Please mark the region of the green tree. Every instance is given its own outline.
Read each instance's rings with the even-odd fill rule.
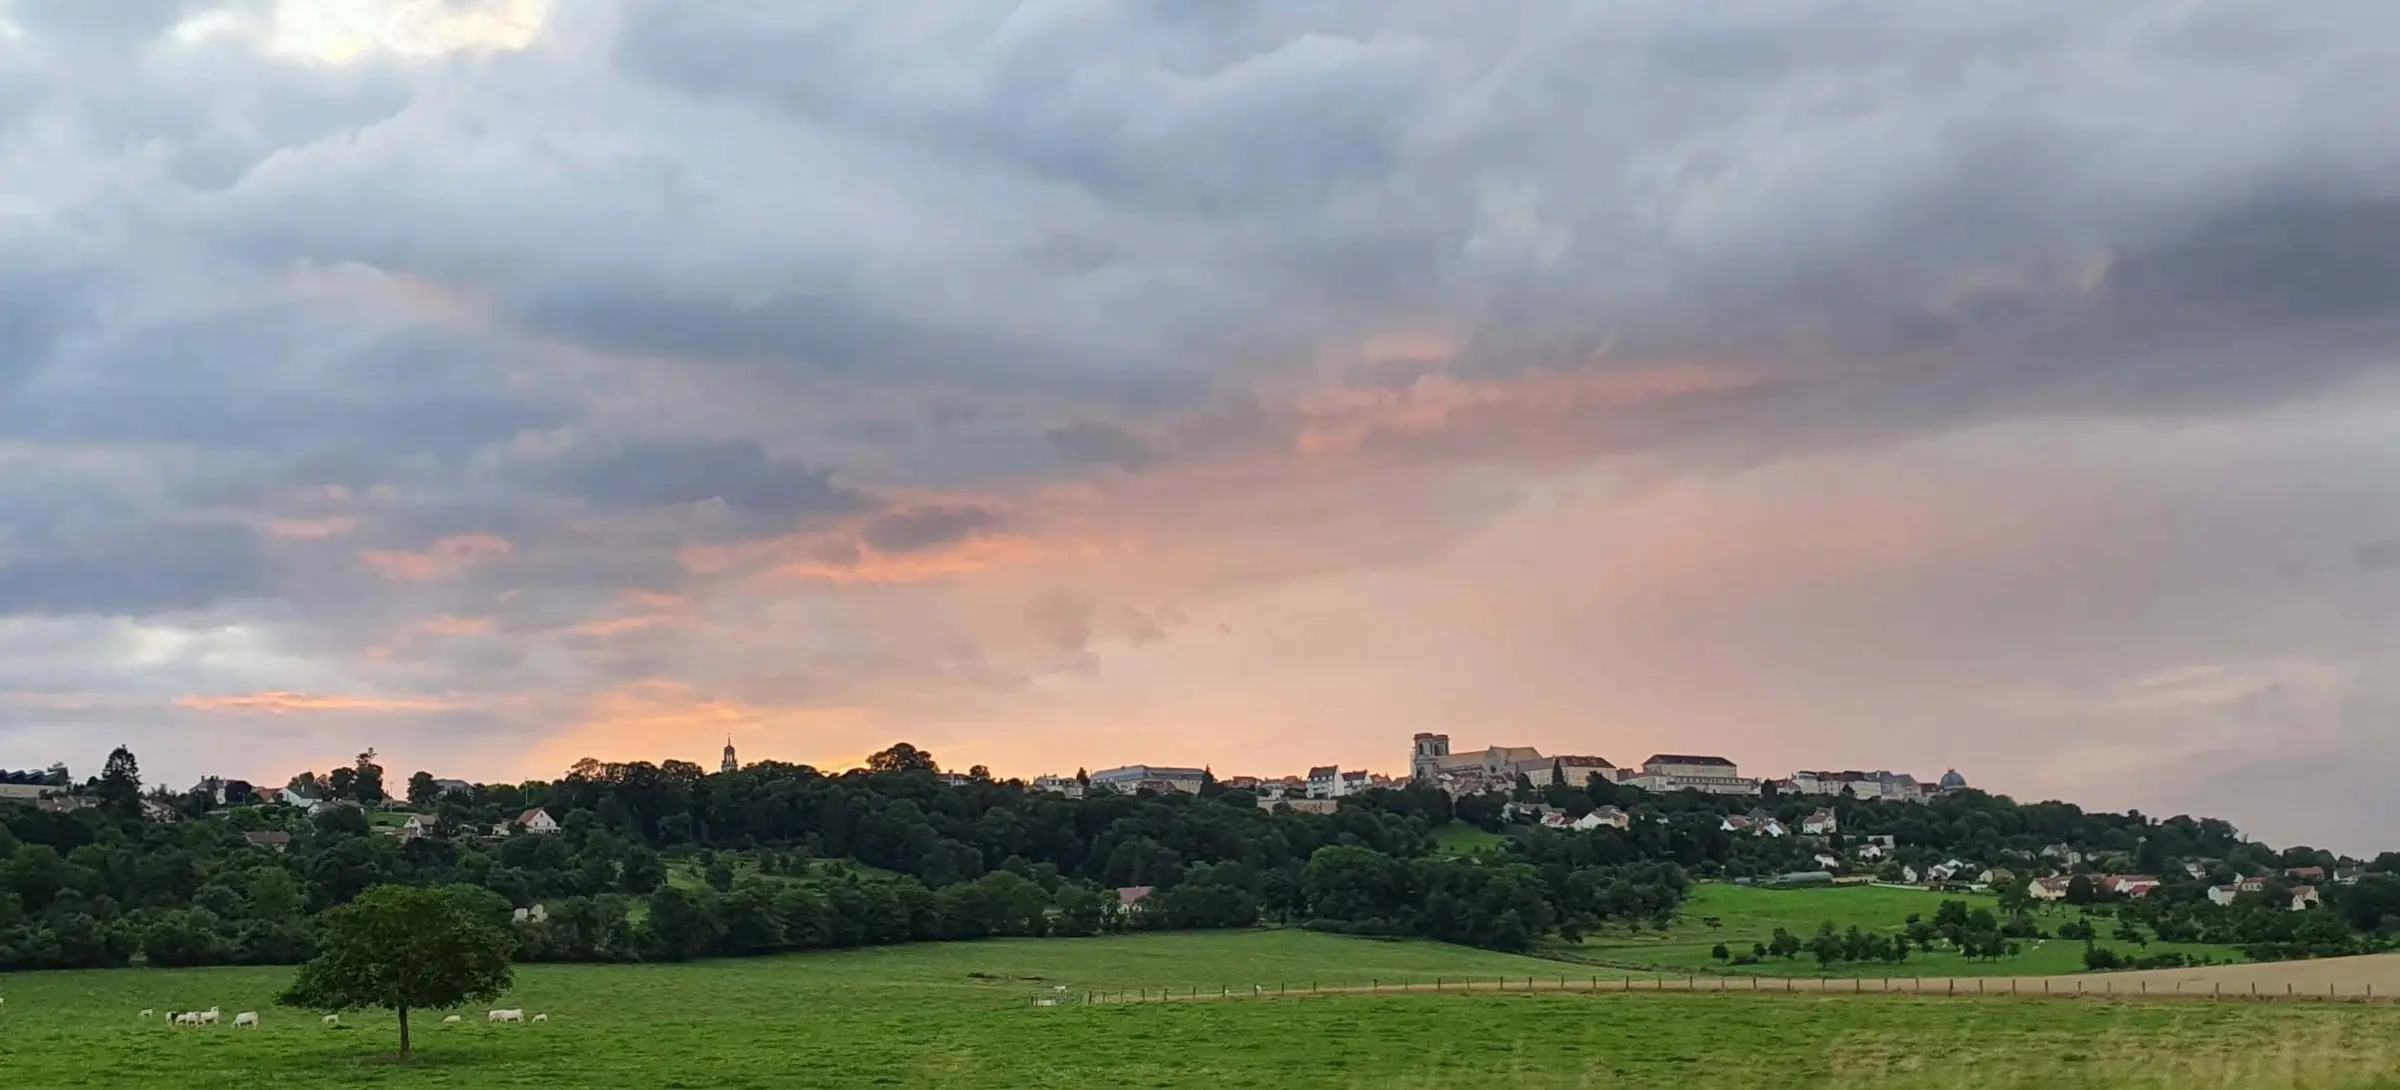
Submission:
[[[138,806],[142,783],[138,763],[132,751],[127,746],[119,745],[108,755],[96,792],[104,804],[120,814],[131,814]]]
[[[909,743],[901,742],[868,757],[868,769],[878,772],[915,771],[938,772],[938,767],[932,754],[918,749]]]
[[[509,940],[502,932],[473,918],[443,891],[387,885],[372,889],[350,903],[327,912],[320,954],[303,966],[293,984],[278,999],[285,1005],[325,1011],[389,1008],[398,1015],[401,1055],[411,1052],[409,1017],[411,1009],[450,1007],[498,998],[514,981],[508,956]]]
[[[377,755],[372,747],[357,756],[353,772],[351,797],[365,805],[374,806],[388,800],[388,795],[384,787],[384,769],[374,761]]]
[[[421,808],[432,807],[438,800],[440,791],[429,771],[419,770],[411,775],[407,781],[407,800],[412,807]]]
[[[1714,945],[1711,951],[1711,957],[1720,962],[1730,960],[1730,952],[1726,944],[1721,942]]]

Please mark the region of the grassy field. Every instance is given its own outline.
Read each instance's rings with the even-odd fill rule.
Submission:
[[[1441,856],[1464,856],[1497,853],[1509,838],[1462,822],[1453,822],[1434,830],[1434,854]]]
[[[354,1016],[341,1031],[268,1005],[289,970],[126,971],[19,975],[0,979],[0,1067],[13,1085],[50,1088],[251,1084],[569,1090],[584,1087],[712,1088],[941,1086],[950,1088],[1509,1087],[2083,1087],[2254,1086],[2346,1088],[2388,1085],[2400,1067],[2400,1008],[1733,995],[1417,995],[1034,1008],[1028,998],[1043,989],[1209,988],[1246,981],[1541,973],[1555,964],[1448,947],[1278,932],[933,945],[671,966],[527,966],[506,1004],[552,1015],[548,1025],[443,1027],[421,1015],[418,1058],[395,1064],[390,1017]],[[264,1012],[263,1030],[171,1030],[135,1011],[209,1005]]]
[[[2024,941],[2019,956],[1988,961],[1965,958],[1953,952],[1912,952],[1907,962],[1821,965],[1807,953],[1789,961],[1771,958],[1755,966],[1729,966],[1711,957],[1713,945],[1722,942],[1737,956],[1768,940],[1778,926],[1807,941],[1828,920],[1842,930],[1854,925],[1868,931],[1899,932],[1912,912],[1931,919],[1944,900],[1965,900],[1974,908],[1997,908],[1993,897],[1874,886],[1777,890],[1712,883],[1697,886],[1669,931],[1612,929],[1577,946],[1558,942],[1546,954],[1604,965],[1644,966],[1670,970],[1725,969],[1756,974],[1842,977],[2052,975],[2083,972],[2082,943],[2068,940]],[[2172,950],[2218,962],[2242,960],[2238,950],[2228,947],[2153,942],[2147,949],[2108,938],[2113,922],[2100,922],[2101,945],[2131,956]],[[2036,913],[2036,922],[2050,932],[2074,917]]]

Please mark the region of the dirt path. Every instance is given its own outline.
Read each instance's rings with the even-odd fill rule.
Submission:
[[[1829,979],[1746,976],[1648,977],[1590,976],[1447,979],[1432,981],[1374,982],[1364,985],[1272,984],[1204,989],[1153,989],[1080,993],[1076,998],[1093,1003],[1130,1003],[1380,994],[1445,994],[1546,992],[1850,995],[1885,994],[1999,998],[2100,998],[2205,1001],[2303,1001],[2382,1002],[2400,1000],[2400,954],[2333,959],[2217,966],[2202,968],[2041,977]]]

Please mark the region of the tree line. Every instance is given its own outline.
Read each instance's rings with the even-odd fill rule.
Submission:
[[[406,780],[415,811],[435,818],[432,836],[396,836],[372,750],[352,766],[294,779],[315,798],[348,800],[310,815],[290,806],[235,804],[242,792],[212,784],[165,800],[187,817],[173,823],[144,817],[133,755],[112,755],[116,789],[101,805],[68,811],[0,805],[0,970],[128,965],[294,964],[316,953],[326,913],[384,885],[446,890],[465,909],[505,930],[519,960],[624,961],[746,955],[805,948],[1007,936],[1070,936],[1125,929],[1243,927],[1274,923],[1411,935],[1517,951],[1617,919],[1670,917],[1690,879],[1669,860],[1632,865],[1529,859],[1482,862],[1432,859],[1432,828],[1451,819],[1450,801],[1436,790],[1380,791],[1324,815],[1262,808],[1253,796],[1211,785],[1199,795],[1095,792],[1077,800],[978,775],[946,783],[930,755],[901,744],[842,774],[772,762],[714,774],[687,763],[579,763],[558,780],[443,790],[425,773]],[[560,824],[547,836],[525,831],[516,820],[538,806]]]

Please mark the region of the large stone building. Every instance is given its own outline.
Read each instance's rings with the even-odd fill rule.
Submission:
[[[1090,773],[1088,779],[1092,786],[1109,788],[1126,794],[1145,789],[1156,791],[1173,790],[1197,794],[1209,774],[1203,769],[1165,766],[1130,765]]]
[[[1723,757],[1675,754],[1657,754],[1645,761],[1639,774],[1627,777],[1621,782],[1652,792],[1668,792],[1690,790],[1723,795],[1756,795],[1761,793],[1759,780],[1741,776],[1736,763]]]

